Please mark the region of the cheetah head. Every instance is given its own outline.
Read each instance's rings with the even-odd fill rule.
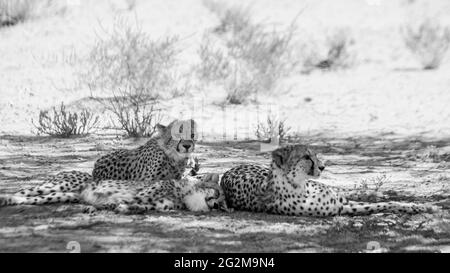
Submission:
[[[225,194],[222,188],[219,184],[219,175],[215,174],[210,175],[206,175],[202,180],[202,181],[196,184],[195,189],[192,194],[189,195],[187,199],[185,197],[186,204],[188,208],[192,211],[205,211],[220,210],[230,212],[225,199]]]
[[[171,155],[175,158],[188,158],[193,151],[194,151],[196,139],[198,138],[197,131],[197,125],[194,120],[190,119],[191,120],[176,120],[172,122],[166,126],[159,124],[157,126],[157,131],[158,129],[160,139],[159,144],[165,151],[169,155]]]
[[[274,175],[279,175],[288,180],[291,184],[301,186],[307,179],[319,177],[321,173],[325,168],[324,164],[318,159],[315,152],[306,146],[302,145],[291,145],[276,150],[272,152],[272,169]]]

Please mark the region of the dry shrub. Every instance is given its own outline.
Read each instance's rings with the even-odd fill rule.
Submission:
[[[12,26],[23,22],[27,20],[32,16],[33,6],[36,2],[32,0],[0,0],[0,27],[8,26]]]
[[[282,120],[278,119],[274,116],[270,115],[268,115],[266,121],[264,122],[260,122],[257,126],[255,132],[255,136],[256,136],[258,140],[271,142],[273,137],[275,133],[278,133],[278,135],[280,143],[286,140],[287,137],[291,128],[287,126],[286,127],[285,120]],[[277,127],[278,125],[278,129],[277,131]]]
[[[177,56],[179,52],[176,47],[178,37],[166,37],[161,39],[153,40],[136,24],[136,26],[124,20],[117,20],[114,24],[112,32],[105,31],[105,35],[99,38],[97,42],[91,51],[88,58],[88,68],[81,76],[92,90],[134,90],[139,93],[144,93],[149,97],[153,99],[170,96],[173,92],[176,85],[176,76],[173,71],[176,65]]]
[[[427,162],[439,163],[444,162],[449,162],[450,160],[450,154],[445,152],[441,149],[433,145],[429,145],[431,146],[426,147],[423,152],[417,154],[416,157],[421,160]]]
[[[209,82],[213,82],[222,80],[227,78],[232,72],[232,64],[230,58],[227,53],[225,49],[217,47],[217,43],[214,43],[209,35],[204,35],[203,40],[198,51],[200,59],[200,64],[197,68],[197,73],[198,77],[204,81]]]
[[[242,31],[247,28],[251,27],[252,23],[251,12],[250,7],[236,6],[227,6],[222,3],[215,1],[209,1],[205,0],[203,3],[205,7],[218,16],[219,20],[219,24],[213,30],[214,33],[221,34],[232,32],[238,33]]]
[[[404,28],[404,41],[408,49],[412,52],[422,65],[423,69],[435,69],[439,67],[444,59],[450,45],[450,28],[441,26],[438,22],[430,19],[427,19],[416,26],[410,25]]]
[[[205,34],[199,53],[201,61],[198,67],[200,79],[208,82],[215,82],[221,84],[227,92],[226,103],[237,104],[248,102],[251,98],[255,98],[258,92],[271,94],[276,91],[281,78],[288,75],[297,64],[292,57],[293,49],[293,36],[296,29],[294,22],[286,29],[278,30],[265,24],[252,22],[250,9],[239,6],[229,6],[213,1],[204,4],[219,17],[219,25]]]
[[[138,94],[133,90],[119,90],[112,98],[108,100],[107,107],[116,118],[118,126],[114,120],[112,122],[114,126],[123,130],[124,130],[129,137],[152,137],[156,131],[156,125],[161,121],[162,117],[161,110],[157,108],[158,104],[156,100],[147,98],[144,94]]]
[[[126,7],[128,11],[131,11],[135,9],[137,5],[137,0],[125,0]]]
[[[303,66],[306,72],[309,72],[315,69],[332,70],[349,68],[354,64],[355,56],[352,47],[355,43],[349,31],[345,29],[339,29],[330,33],[325,39],[324,46],[322,47],[317,45],[309,46],[304,46],[302,50],[303,60]],[[324,54],[320,52],[319,48],[323,48]]]
[[[0,0],[0,27],[13,26],[26,21],[34,18],[38,18],[47,17],[59,14],[64,14],[67,9],[65,2],[56,0]]]
[[[59,108],[53,107],[51,111],[45,110],[41,110],[39,116],[37,125],[32,119],[32,122],[39,134],[44,134],[57,137],[67,138],[73,136],[84,136],[89,134],[97,125],[99,121],[99,117],[94,115],[93,113],[86,109],[79,112],[73,112],[67,111],[63,102]]]
[[[105,36],[100,38],[93,48],[88,58],[88,70],[80,75],[91,90],[92,96],[106,106],[117,120],[119,128],[126,132],[128,136],[135,137],[152,136],[155,131],[155,125],[161,119],[160,109],[158,109],[160,99],[168,99],[185,92],[189,86],[182,81],[177,64],[177,59],[179,52],[176,46],[178,37],[167,37],[160,39],[152,39],[138,26],[123,20],[114,22],[112,33],[105,31]],[[102,94],[103,98],[98,95]]]

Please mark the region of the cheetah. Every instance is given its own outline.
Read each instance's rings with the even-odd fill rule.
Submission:
[[[196,124],[194,120],[181,121],[175,120],[167,126],[157,124],[158,135],[150,140],[144,145],[132,150],[119,149],[102,157],[95,162],[92,175],[95,180],[151,180],[174,179],[181,179],[186,173],[186,167],[189,163],[197,169],[193,168],[190,174],[194,175],[198,172],[198,160],[196,161],[191,157],[195,147],[196,131]]]
[[[272,160],[270,168],[254,165],[241,165],[227,171],[221,178],[221,185],[224,190],[228,206],[233,209],[238,210],[297,216],[310,216],[321,217],[343,215],[365,215],[382,212],[395,213],[406,213],[411,214],[434,211],[436,207],[411,203],[388,202],[372,203],[351,201],[324,184],[310,180],[319,176],[325,168],[324,164],[319,160],[313,150],[303,145],[292,145],[276,149],[272,153]]]
[[[167,126],[157,124],[158,135],[150,140],[144,145],[133,150],[117,150],[103,157],[96,161],[92,175],[90,174],[76,171],[60,173],[50,178],[43,184],[33,188],[22,190],[5,200],[10,200],[11,204],[38,204],[43,203],[43,198],[48,199],[48,203],[63,202],[77,202],[81,191],[93,182],[100,183],[99,181],[106,180],[110,183],[124,184],[117,182],[122,180],[134,185],[140,181],[151,181],[168,180],[177,181],[188,175],[196,175],[199,169],[198,160],[191,155],[195,148],[196,132],[196,124],[194,120],[181,121],[175,120]],[[191,168],[188,174],[187,165]]]
[[[159,211],[186,210],[197,212],[207,212],[213,210],[221,210],[228,211],[223,190],[219,185],[219,175],[206,175],[202,180],[192,177],[185,177],[179,180],[172,179],[155,181],[147,180],[143,181],[113,180],[94,181],[88,173],[73,171],[71,172],[62,172],[51,178],[41,185],[31,189],[20,191],[13,195],[6,195],[0,196],[0,206],[25,205],[43,205],[59,203],[81,203],[85,205],[85,211],[90,213],[100,210],[111,210],[121,213],[143,213],[153,210]]]

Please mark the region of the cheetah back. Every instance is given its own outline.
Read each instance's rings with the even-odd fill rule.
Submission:
[[[147,179],[151,180],[172,179],[180,179],[185,170],[188,159],[177,162],[167,156],[164,152],[158,145],[156,141],[152,140],[145,145],[134,150],[117,150],[109,154],[102,157],[96,161],[93,172],[94,179],[99,180],[111,179],[118,180],[134,180]]]
[[[248,164],[250,165],[242,165],[229,170],[221,177],[221,185],[224,191],[228,206],[237,210],[243,210],[257,212],[261,212],[265,210],[264,205],[264,195],[267,188],[267,181],[269,177],[270,170],[261,166]]]

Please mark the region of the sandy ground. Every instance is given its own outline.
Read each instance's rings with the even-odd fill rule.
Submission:
[[[386,200],[432,203],[441,206],[442,210],[432,214],[410,215],[379,214],[362,217],[337,217],[325,219],[302,217],[291,217],[243,212],[198,214],[183,212],[129,216],[118,215],[111,212],[102,212],[91,216],[82,213],[79,205],[7,207],[0,209],[0,251],[65,252],[68,243],[74,241],[80,243],[81,251],[90,252],[243,252],[354,252],[367,251],[367,245],[375,244],[381,247],[374,251],[450,251],[450,215],[449,158],[440,162],[416,156],[424,153],[431,144],[441,151],[449,148],[447,140],[428,140],[418,139],[413,141],[380,137],[367,138],[329,139],[317,136],[312,139],[305,139],[317,149],[327,164],[327,170],[320,180],[327,184],[349,189],[360,188],[366,183],[368,188],[374,188],[381,174],[387,176],[379,190]],[[115,147],[133,147],[142,142],[107,138],[89,138],[66,140],[29,137],[2,137],[0,146],[1,164],[0,177],[2,181],[1,193],[11,193],[21,187],[34,185],[49,174],[72,169],[90,171],[97,157]],[[215,143],[198,144],[197,153],[200,159],[202,173],[216,172],[221,173],[237,164],[246,162],[269,163],[268,155],[259,153],[259,144],[255,142]]]
[[[312,134],[327,131],[343,134],[370,134],[376,132],[414,134],[449,135],[450,131],[447,121],[450,117],[450,92],[449,53],[440,70],[430,71],[420,70],[420,64],[405,47],[400,30],[406,25],[418,22],[428,17],[437,18],[443,24],[450,24],[450,3],[446,1],[423,1],[347,0],[336,2],[331,0],[309,1],[286,0],[280,1],[265,0],[240,4],[250,7],[255,21],[282,27],[290,24],[295,16],[302,12],[296,23],[298,44],[321,48],[326,34],[344,28],[356,40],[351,52],[355,57],[354,66],[348,70],[323,73],[319,71],[308,75],[296,71],[280,83],[280,91],[270,96],[260,95],[260,120],[264,120],[270,108],[286,119],[286,123],[296,132]],[[91,46],[116,22],[122,20],[133,22],[137,19],[143,30],[156,39],[169,35],[178,35],[181,39],[179,46],[182,50],[179,62],[187,71],[199,61],[197,51],[204,32],[218,25],[218,18],[204,6],[201,0],[171,1],[162,0],[138,1],[134,12],[126,12],[124,0],[72,1],[65,13],[37,18],[11,28],[5,28],[0,31],[0,125],[0,134],[32,135],[35,130],[30,120],[37,118],[40,109],[47,109],[63,102],[75,108],[82,106],[97,109],[100,115],[103,111],[95,103],[89,100],[90,90],[76,77],[84,70],[86,57]],[[203,86],[193,81],[194,88],[183,96],[163,103],[166,121],[176,118],[195,117],[201,125],[208,140],[221,139],[225,129],[231,137],[237,127],[239,138],[246,139],[247,135],[254,136],[253,129],[257,123],[255,106],[223,107],[215,106],[222,101],[226,95],[218,86]],[[241,113],[235,122],[234,112]]]
[[[355,65],[347,70],[306,74],[296,73],[281,82],[287,91],[260,97],[261,105],[219,106],[225,95],[220,89],[212,86],[195,89],[181,97],[164,102],[165,120],[194,117],[199,124],[203,142],[196,148],[202,164],[201,171],[221,173],[239,163],[246,162],[268,163],[268,154],[259,154],[259,144],[245,139],[254,139],[254,126],[271,111],[285,118],[287,126],[291,127],[292,142],[313,145],[328,165],[320,181],[330,185],[349,188],[373,187],[382,180],[381,190],[387,199],[433,203],[444,208],[439,213],[411,216],[381,214],[365,217],[318,219],[244,213],[196,215],[191,213],[152,214],[144,216],[122,216],[106,213],[89,216],[82,214],[78,206],[15,207],[0,208],[0,251],[48,251],[65,252],[68,241],[80,242],[82,251],[186,251],[218,252],[223,251],[279,251],[283,252],[328,251],[366,251],[368,242],[378,242],[381,251],[450,251],[450,122],[450,53],[439,70],[423,71],[416,60],[405,48],[399,30],[404,24],[429,16],[450,24],[450,3],[444,0],[422,1],[352,0],[332,1],[264,0],[250,2],[255,19],[285,27],[300,10],[304,10],[298,21],[300,42],[320,43],[326,33],[342,27],[349,29],[356,42],[353,49],[356,57]],[[0,29],[0,193],[11,193],[22,187],[35,185],[51,174],[67,170],[91,171],[95,160],[112,149],[136,147],[144,142],[109,135],[100,129],[94,136],[64,140],[33,136],[32,118],[36,118],[40,109],[47,109],[63,101],[72,108],[87,107],[97,111],[105,125],[110,120],[101,107],[89,98],[90,91],[79,82],[76,75],[85,66],[84,59],[102,26],[109,27],[116,18],[134,18],[135,14],[127,12],[122,0],[72,1],[66,12],[34,19],[13,27]],[[165,35],[180,35],[183,49],[180,62],[188,67],[198,61],[195,54],[204,31],[217,25],[217,18],[198,0],[138,0],[136,12],[144,30],[157,39]]]

